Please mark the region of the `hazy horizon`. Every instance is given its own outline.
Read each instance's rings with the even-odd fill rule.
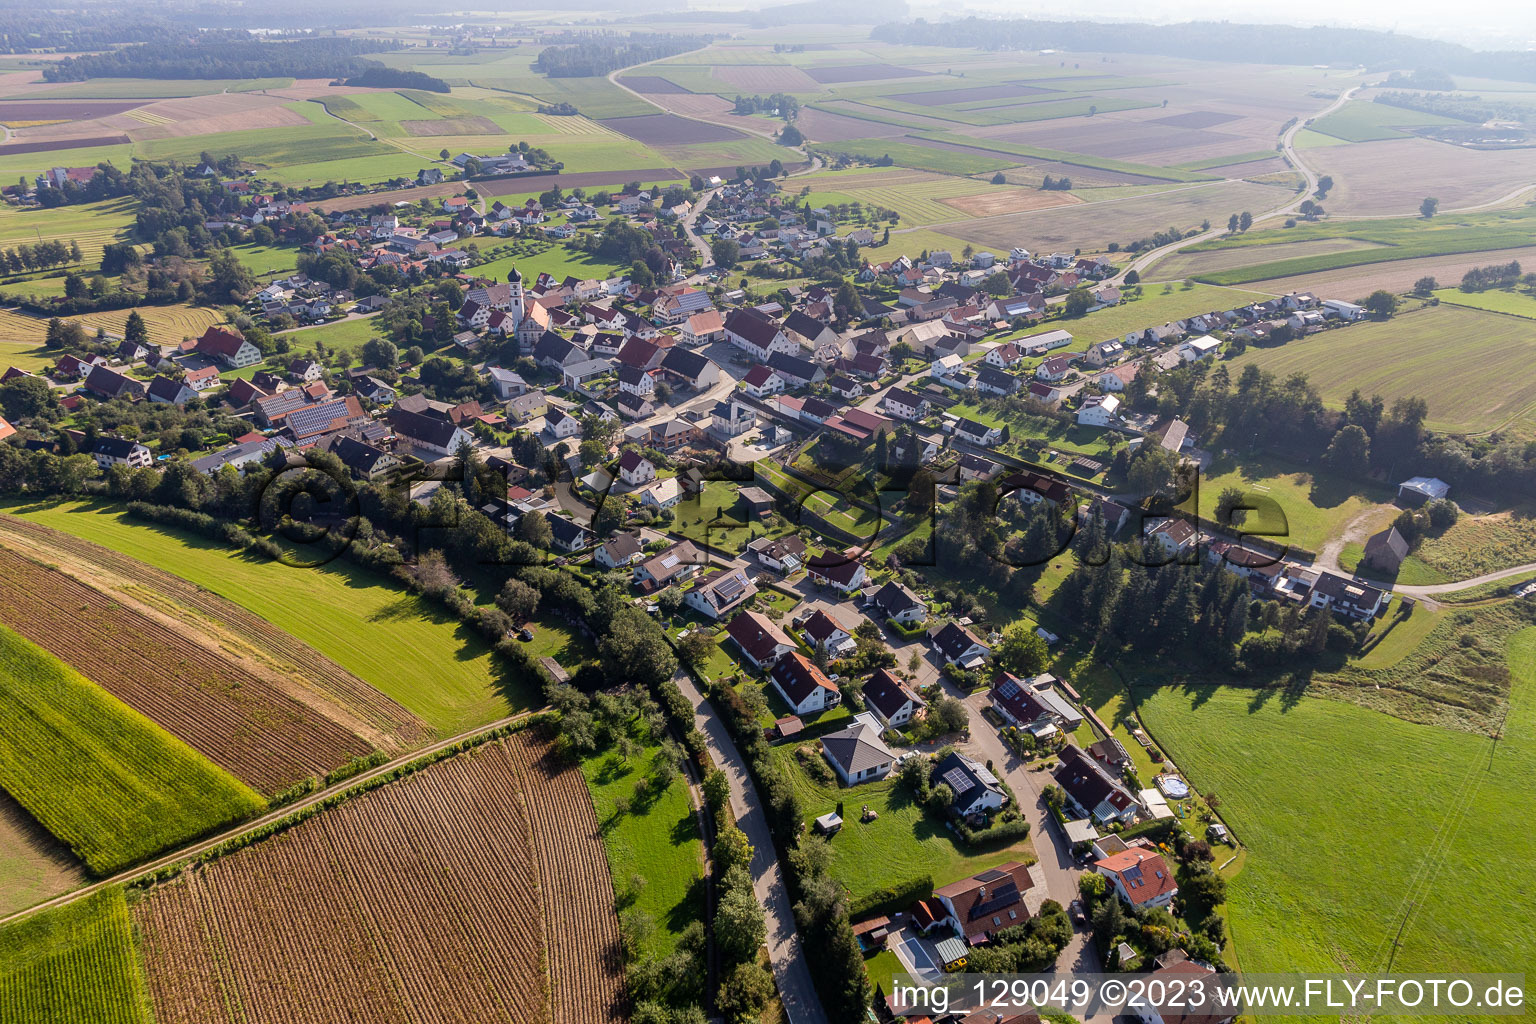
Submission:
[[[1536,46],[1536,10],[1504,0],[1469,0],[1460,6],[1457,19],[1447,24],[1445,6],[1426,0],[1294,0],[1246,0],[1238,4],[1212,0],[1105,0],[1090,12],[1068,11],[1038,3],[1020,3],[1007,0],[974,0],[955,6],[912,0],[913,15],[933,19],[975,15],[989,17],[1034,17],[1056,20],[1165,23],[1202,20],[1376,29],[1455,42],[1483,49],[1526,49]]]

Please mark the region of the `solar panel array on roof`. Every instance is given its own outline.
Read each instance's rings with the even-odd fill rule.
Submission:
[[[957,766],[944,773],[942,777],[944,781],[955,795],[959,796],[974,787],[974,783],[970,777],[962,768]]]

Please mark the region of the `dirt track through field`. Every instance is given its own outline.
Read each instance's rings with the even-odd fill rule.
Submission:
[[[107,548],[19,517],[0,514],[0,542],[30,557],[54,565],[165,624],[178,624],[192,639],[240,661],[250,673],[273,682],[288,695],[382,750],[396,752],[419,746],[433,738],[432,729],[400,705],[283,630],[237,604],[174,575]]]
[[[64,573],[36,563],[7,548],[0,548],[0,575],[8,584],[0,589],[0,621],[60,659],[254,789],[272,795],[306,777],[320,775],[372,750],[369,744],[242,667]]]
[[[605,858],[585,784],[574,767],[543,772],[544,742],[522,733],[423,769],[153,890],[134,907],[156,1019],[163,1024],[227,1024],[258,1020],[268,1024],[381,1024],[407,1020],[452,1024],[621,1021],[622,976],[615,963],[618,930]]]

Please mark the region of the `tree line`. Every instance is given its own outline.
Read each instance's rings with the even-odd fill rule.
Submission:
[[[708,45],[711,37],[664,33],[642,34],[624,34],[609,32],[568,32],[558,37],[558,43],[541,50],[534,64],[534,69],[552,78],[604,76],[618,69],[657,60],[698,49]]]
[[[307,36],[269,41],[240,30],[208,30],[174,42],[147,42],[51,62],[42,73],[48,82],[82,81],[99,77],[172,79],[245,79],[279,77],[310,78],[351,78],[385,66],[363,58],[363,54],[398,49],[402,45],[396,41],[330,36]]]

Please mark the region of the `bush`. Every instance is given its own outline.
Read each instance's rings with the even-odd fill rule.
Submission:
[[[904,911],[914,903],[931,895],[933,891],[933,879],[931,875],[921,875],[891,884],[866,894],[853,901],[849,908],[850,917],[861,917],[891,914]]]

